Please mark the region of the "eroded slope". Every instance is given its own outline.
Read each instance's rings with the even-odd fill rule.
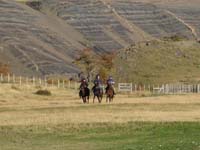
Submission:
[[[80,34],[64,23],[56,18],[53,18],[50,16],[43,15],[43,14],[34,10],[29,7],[22,4],[15,3],[14,1],[6,1],[0,0],[0,36],[1,56],[14,68],[15,72],[22,73],[26,67],[30,72],[38,72],[38,74],[48,74],[53,73],[72,72],[76,72],[77,68],[73,66],[71,62],[75,56],[80,52],[78,51],[85,47],[80,43],[85,43],[84,39],[82,38]],[[21,72],[18,70],[21,69]]]

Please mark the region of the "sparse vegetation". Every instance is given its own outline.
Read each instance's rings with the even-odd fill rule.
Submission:
[[[30,1],[26,1],[25,3],[32,8],[36,10],[40,11],[42,6],[42,1],[40,0],[32,0]]]
[[[175,42],[182,41],[186,40],[186,38],[178,35],[174,35],[169,37],[164,37],[163,40],[166,41],[171,41]]]
[[[11,73],[10,70],[10,66],[8,64],[4,64],[0,62],[0,74],[7,75]]]
[[[20,91],[20,88],[14,85],[13,86],[12,84],[11,89],[18,91]]]
[[[82,69],[83,73],[89,76],[91,76],[91,74],[98,73],[99,73],[104,81],[105,81],[109,74],[111,73],[114,66],[114,62],[113,62],[115,55],[112,53],[108,53],[100,55],[98,55],[91,49],[84,49],[80,55],[75,61],[74,63],[80,67]]]
[[[91,73],[96,71],[97,62],[98,56],[94,53],[92,49],[88,48],[86,49],[82,49],[84,50],[80,53],[80,57],[79,55],[74,62],[75,64],[79,66],[86,75],[90,75]]]
[[[35,94],[45,96],[51,96],[51,92],[48,90],[43,90],[42,89],[38,90]]]
[[[198,43],[191,41],[168,42],[166,41],[161,42],[159,41],[151,41],[148,46],[144,43],[139,43],[131,47],[119,52],[115,60],[115,69],[116,79],[120,82],[133,82],[139,84],[162,84],[167,83],[188,82],[195,82],[195,83],[199,82],[200,72],[200,52],[199,50],[200,46]]]

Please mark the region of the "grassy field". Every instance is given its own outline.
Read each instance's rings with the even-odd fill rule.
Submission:
[[[152,41],[148,44],[144,43],[139,43],[131,47],[126,49],[119,52],[115,60],[116,73],[115,74],[117,81],[122,82],[129,82],[145,84],[150,84],[148,83],[155,84],[171,83],[184,82],[195,82],[195,83],[199,82],[200,66],[200,53],[199,48],[200,50],[200,44],[196,42],[192,41],[186,41],[182,40],[180,41]]]
[[[40,96],[33,94],[39,89],[31,87],[20,87],[4,84],[0,86],[0,150],[87,150],[148,150],[200,150],[200,95],[186,95],[168,96],[146,97],[138,97],[134,95],[118,95],[112,104],[105,104],[105,98],[102,104],[90,104],[84,105],[78,97],[76,92],[62,89],[51,88],[52,96]]]

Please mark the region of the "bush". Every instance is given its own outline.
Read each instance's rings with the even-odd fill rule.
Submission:
[[[51,96],[51,92],[47,90],[39,90],[34,94],[46,96]]]
[[[6,75],[10,74],[10,66],[8,64],[4,64],[0,62],[0,74]]]
[[[164,37],[164,40],[167,41],[172,41],[176,42],[177,41],[181,41],[187,38],[177,35],[174,35],[169,37]]]
[[[13,86],[12,84],[11,89],[18,91],[20,90],[20,88],[14,85]]]

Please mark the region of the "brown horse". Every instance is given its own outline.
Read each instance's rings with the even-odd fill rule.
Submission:
[[[95,86],[93,89],[94,96],[93,99],[93,104],[96,96],[97,98],[99,103],[101,103],[103,96],[103,88],[102,88],[99,86]]]
[[[86,87],[81,87],[79,94],[79,95],[82,99],[84,104],[85,103],[89,103],[90,91],[90,89]]]
[[[106,89],[106,102],[109,102],[109,103],[113,101],[114,95],[114,90],[112,86],[113,85],[108,85],[108,87]],[[108,100],[109,100],[110,101],[108,101]]]

